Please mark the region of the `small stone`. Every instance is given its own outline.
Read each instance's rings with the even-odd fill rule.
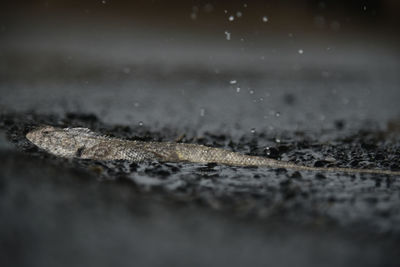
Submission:
[[[345,126],[345,122],[342,120],[336,120],[334,123],[334,124],[336,128],[337,129],[339,130],[343,130]]]
[[[287,169],[285,168],[278,168],[275,170],[276,174],[280,175],[278,174],[286,174],[287,173]]]
[[[290,178],[295,179],[301,179],[302,177],[301,173],[298,171],[293,172],[290,176]]]
[[[285,94],[283,98],[285,103],[289,105],[293,105],[295,103],[295,99],[296,100],[294,95],[292,94]]]
[[[323,160],[319,160],[314,163],[314,167],[319,167],[317,168],[322,167],[326,167],[326,164],[327,166],[330,162]]]

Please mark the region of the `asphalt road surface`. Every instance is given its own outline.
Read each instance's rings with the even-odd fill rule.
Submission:
[[[400,170],[400,122],[399,57],[396,40],[376,32],[372,35],[357,32],[353,34],[332,32],[323,37],[296,33],[247,34],[234,28],[210,30],[210,34],[195,33],[189,30],[136,24],[59,20],[40,18],[29,23],[25,20],[2,28],[3,40],[0,45],[0,260],[1,266],[86,266],[90,265],[151,266],[264,266],[268,264],[278,266],[398,266],[400,241],[400,177],[286,170],[282,169],[244,168],[215,165],[112,162],[60,159],[40,151],[25,139],[26,132],[39,125],[48,124],[65,127],[80,126],[120,138],[197,143],[314,166],[333,166]]]

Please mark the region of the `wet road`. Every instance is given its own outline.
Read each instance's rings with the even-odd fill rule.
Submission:
[[[399,66],[398,53],[393,45],[377,40],[366,42],[366,37],[341,40],[327,38],[322,41],[304,37],[276,36],[244,42],[233,34],[229,42],[223,33],[205,39],[179,32],[162,33],[144,28],[112,31],[70,28],[72,36],[38,24],[27,29],[15,27],[14,34],[1,44],[0,64],[1,154],[0,211],[1,261],[7,265],[62,266],[74,264],[106,266],[112,263],[161,266],[166,264],[177,266],[197,265],[264,266],[266,262],[281,266],[293,264],[300,266],[395,266],[398,262],[397,250],[400,238],[400,178],[370,175],[349,175],[338,173],[295,172],[281,169],[238,168],[215,165],[102,162],[57,159],[38,150],[24,138],[24,132],[36,125],[84,126],[100,132],[124,138],[148,140],[173,140],[184,134],[183,142],[200,143],[309,165],[400,169],[400,152],[397,123],[400,113]]]

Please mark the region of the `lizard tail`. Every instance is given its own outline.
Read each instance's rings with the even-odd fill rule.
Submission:
[[[400,171],[383,170],[375,169],[366,169],[354,168],[332,167],[314,167],[299,165],[293,163],[275,160],[267,158],[259,157],[254,157],[246,156],[249,157],[248,161],[249,165],[262,166],[274,168],[286,168],[296,170],[314,171],[331,172],[355,173],[375,174],[392,175],[400,176]]]
[[[261,157],[255,157],[250,161],[254,162],[258,166],[263,166],[275,168],[286,168],[296,170],[314,171],[331,172],[355,173],[375,174],[392,175],[400,176],[400,171],[383,170],[375,169],[365,169],[353,168],[331,167],[313,167],[301,165],[297,165],[293,163],[275,160],[270,159]]]
[[[289,168],[301,170],[316,171],[330,172],[334,172],[355,173],[372,174],[391,175],[400,176],[400,171],[383,170],[377,169],[366,169],[352,168],[332,167],[317,167],[301,166],[289,163],[288,162],[287,167],[288,168]]]
[[[176,148],[177,158],[180,161],[184,161],[196,163],[214,163],[235,166],[255,166],[275,168],[284,168],[296,170],[331,172],[358,173],[393,175],[400,176],[400,171],[396,171],[372,169],[362,169],[334,167],[312,167],[301,165],[297,165],[293,163],[276,160],[264,157],[255,156],[251,156],[218,148],[214,148],[200,145],[186,144],[177,144]]]

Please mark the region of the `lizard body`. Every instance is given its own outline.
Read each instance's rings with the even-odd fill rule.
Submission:
[[[298,165],[288,162],[276,160],[264,157],[251,156],[238,153],[219,148],[208,147],[203,145],[165,142],[152,142],[134,141],[126,140],[104,136],[93,132],[86,128],[58,128],[50,126],[44,126],[27,133],[26,137],[31,142],[40,148],[54,155],[66,158],[76,158],[102,160],[126,160],[136,162],[148,161],[155,160],[163,162],[182,162],[205,163],[215,163],[236,166],[263,166],[275,168],[287,168],[296,170],[319,171],[328,171],[352,173],[368,173],[375,174],[400,175],[400,171],[396,171],[372,169],[362,169],[327,167],[313,167]]]

